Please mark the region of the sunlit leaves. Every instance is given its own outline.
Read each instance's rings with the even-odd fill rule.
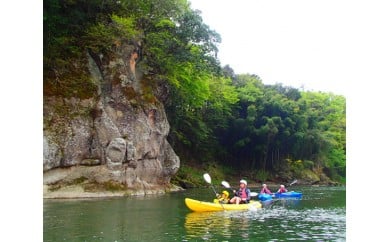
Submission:
[[[156,25],[156,27],[161,28],[174,28],[175,26],[175,24],[169,19],[161,19]]]
[[[246,75],[238,75],[237,77],[236,84],[238,88],[239,97],[241,102],[248,103],[252,103],[257,102],[261,100],[263,96],[263,85],[260,79],[257,77],[253,75],[249,75],[245,74]]]
[[[210,96],[210,92],[208,82],[210,74],[202,72],[198,72],[194,69],[194,65],[190,63],[186,62],[187,63],[178,63],[171,69],[167,75],[169,81],[176,86],[176,87],[180,92],[182,96],[182,100],[185,100],[184,104],[188,105],[192,108],[198,108],[202,106],[208,98]]]
[[[118,32],[116,33],[118,37],[130,40],[132,40],[138,32],[135,28],[135,19],[132,17],[121,17],[114,14],[113,16],[112,14],[113,28]]]

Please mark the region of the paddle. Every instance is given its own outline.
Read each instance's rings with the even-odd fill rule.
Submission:
[[[296,178],[294,181],[287,185],[288,186],[290,186],[298,182],[298,180]]]
[[[234,193],[234,191],[230,186],[230,184],[226,181],[222,181],[221,185],[222,184],[225,188],[231,189]],[[253,197],[258,196],[258,193],[256,192],[250,192],[250,196]]]
[[[222,181],[221,183],[223,187],[224,185],[224,187],[230,189],[234,194],[234,190],[230,187],[230,184],[226,181]]]
[[[211,178],[209,174],[207,173],[206,172],[203,176],[205,181],[210,184],[213,190],[216,195],[217,197],[218,195],[218,194],[215,189],[211,181]]]
[[[216,196],[217,198],[218,196],[218,194],[215,189],[212,183],[210,175],[208,173],[204,173],[206,174],[203,174],[203,177],[206,182],[210,184]],[[223,209],[225,210],[225,209],[222,203],[220,203]]]

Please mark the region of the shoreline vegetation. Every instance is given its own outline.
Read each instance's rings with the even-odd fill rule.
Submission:
[[[297,183],[287,188],[292,191],[294,186],[345,186],[345,184],[332,181],[329,178],[324,180],[310,180],[299,177],[292,178],[294,179],[269,177],[263,181],[248,174],[237,172],[228,171],[223,167],[208,164],[208,167],[192,167],[185,165],[181,168],[179,173],[171,179],[171,184],[166,187],[157,187],[145,189],[128,189],[117,184],[103,184],[91,183],[87,181],[80,182],[76,180],[73,184],[53,185],[43,185],[43,199],[73,199],[96,198],[125,197],[159,195],[174,192],[180,192],[188,189],[204,187],[208,186],[202,178],[203,173],[210,172],[213,179],[213,184],[220,190],[226,189],[220,184],[223,180],[227,181],[234,187],[241,178],[247,179],[249,188],[253,191],[259,192],[263,183],[267,184],[271,191],[276,191],[280,184],[289,184],[293,180],[297,179]]]
[[[43,186],[43,199],[69,199],[100,198],[123,197],[143,196],[156,195],[160,195],[173,192],[179,192],[187,190],[174,184],[171,189],[167,190],[154,190],[126,191],[102,191],[86,192],[83,188],[81,184],[69,186],[55,191],[50,191],[48,186],[46,185]],[[256,192],[260,191],[261,187],[261,183],[249,183],[249,187],[252,191]],[[279,183],[267,182],[268,187],[275,188],[274,191],[279,185]],[[318,184],[310,185],[306,184],[303,186],[312,186],[316,187],[323,186],[334,186],[336,185],[322,184]],[[222,186],[217,189],[223,190],[224,188]],[[343,186],[343,184],[337,184],[337,186]],[[193,189],[192,187],[187,189]]]

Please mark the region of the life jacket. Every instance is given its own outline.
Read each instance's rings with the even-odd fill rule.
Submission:
[[[236,192],[236,196],[241,197],[239,198],[246,198],[246,201],[249,202],[250,198],[251,198],[250,195],[250,190],[247,188],[245,188],[245,191],[244,191],[241,189],[240,189]],[[244,193],[246,194],[246,197],[245,197]]]
[[[226,204],[228,203],[230,199],[229,198],[228,193],[226,192],[227,194],[224,195],[226,195],[224,198],[223,194],[219,195],[218,194],[217,201],[218,202],[214,201],[214,202],[219,203],[217,202]]]
[[[279,191],[279,193],[283,193],[287,192],[287,189],[285,188],[280,188]]]
[[[220,203],[225,204],[229,203],[229,198],[221,198],[217,201]]]
[[[262,188],[261,192],[260,193],[272,194],[271,193],[271,191],[267,188]]]
[[[219,197],[218,199],[219,203],[224,203],[224,204],[228,203],[230,199],[228,198],[230,197]]]

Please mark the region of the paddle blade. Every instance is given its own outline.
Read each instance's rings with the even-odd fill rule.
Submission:
[[[294,181],[289,184],[289,186],[293,185],[294,184],[299,180],[295,179]]]
[[[231,188],[229,183],[226,181],[222,181],[221,184],[226,188]]]
[[[203,176],[204,180],[208,183],[211,184],[211,178],[209,174],[207,173],[206,172]]]

